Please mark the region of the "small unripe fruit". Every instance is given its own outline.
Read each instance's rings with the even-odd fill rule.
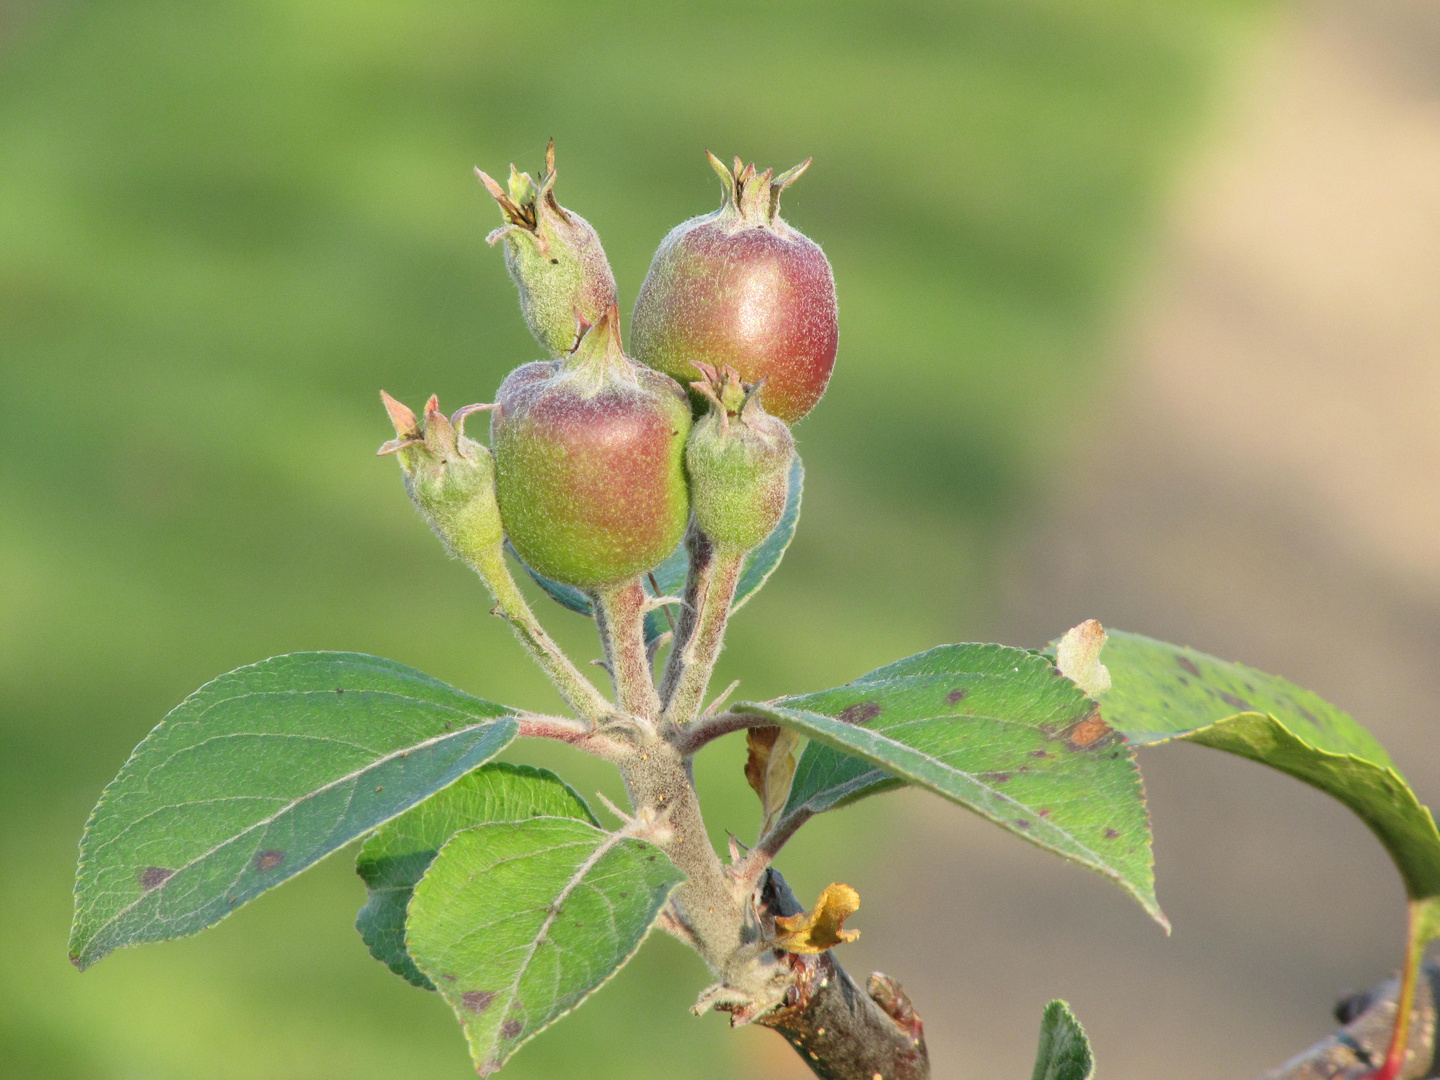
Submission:
[[[575,349],[580,325],[596,324],[617,301],[616,284],[596,231],[585,219],[559,205],[553,190],[556,177],[553,139],[547,148],[546,168],[538,184],[527,174],[518,172],[512,164],[508,191],[478,168],[477,174],[500,207],[506,224],[487,236],[491,246],[503,239],[507,267],[519,290],[522,313],[534,336],[551,355],[559,359]]]
[[[795,444],[786,423],[762,409],[759,385],[742,383],[733,368],[720,373],[708,365],[698,365],[705,378],[690,385],[712,403],[709,411],[694,424],[686,448],[686,465],[691,484],[691,498],[696,524],[718,550],[748,551],[759,545],[777,526],[783,514],[789,490],[789,477]]]
[[[465,417],[491,406],[473,405],[459,410],[448,420],[439,410],[437,398],[432,396],[427,404],[423,426],[411,410],[382,391],[382,398],[398,436],[380,447],[379,454],[395,454],[400,464],[406,489],[418,510],[451,554],[472,563],[488,550],[498,551],[504,540],[496,494],[495,463],[488,449],[463,435]]]
[[[773,179],[769,170],[757,175],[753,165],[728,169],[711,154],[709,158],[725,185],[725,200],[718,211],[680,224],[661,242],[637,299],[631,330],[632,351],[639,361],[688,383],[696,361],[718,368],[733,367],[747,384],[764,380],[766,409],[790,424],[806,415],[823,394],[834,364],[838,340],[838,316],[832,271],[820,247],[779,217],[780,193],[808,167],[809,160]],[[696,395],[691,401],[701,410],[705,401]]]
[[[619,582],[655,567],[675,550],[689,517],[689,498],[683,468],[684,445],[692,422],[685,394],[671,378],[634,363],[621,349],[617,311],[613,308],[585,332],[575,352],[564,360],[531,362],[513,371],[501,385],[491,423],[491,441],[496,460],[498,498],[505,530],[516,550],[532,569],[555,580],[586,589]]]

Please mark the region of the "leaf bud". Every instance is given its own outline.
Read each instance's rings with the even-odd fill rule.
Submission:
[[[480,553],[499,549],[504,540],[495,490],[495,463],[488,449],[463,435],[464,420],[472,413],[494,408],[488,405],[471,405],[457,411],[449,419],[439,411],[437,398],[433,395],[426,405],[423,425],[409,408],[382,391],[382,399],[398,435],[378,449],[380,455],[394,454],[399,462],[406,489],[418,510],[452,555],[474,565]]]
[[[476,173],[499,206],[506,224],[490,233],[486,240],[491,246],[504,239],[506,265],[519,290],[523,316],[536,339],[557,359],[571,352],[578,342],[580,320],[587,326],[597,323],[617,301],[616,284],[596,231],[585,219],[559,205],[553,190],[556,177],[553,139],[547,148],[546,167],[538,182],[511,166],[508,190],[478,168]]]
[[[794,440],[786,423],[766,412],[761,405],[761,383],[742,383],[734,368],[720,370],[700,362],[695,364],[704,377],[690,386],[711,404],[708,412],[695,423],[686,446],[686,466],[691,485],[691,500],[697,525],[718,549],[748,551],[759,545],[778,526],[788,498],[790,469],[794,454]]]

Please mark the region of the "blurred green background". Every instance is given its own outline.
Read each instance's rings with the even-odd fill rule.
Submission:
[[[537,169],[548,136],[558,142],[559,195],[600,229],[628,307],[661,235],[719,198],[703,149],[783,168],[813,153],[817,163],[786,199],[786,217],[827,248],[843,308],[839,367],[827,399],[796,431],[809,471],[801,529],[780,573],[737,622],[719,676],[757,697],[826,686],[939,641],[990,636],[998,622],[997,568],[1089,409],[1123,302],[1144,267],[1158,207],[1232,62],[1262,25],[1268,0],[1010,0],[636,4],[438,2],[10,3],[0,5],[0,861],[0,1073],[21,1078],[389,1078],[469,1075],[464,1043],[443,1003],[400,982],[369,958],[350,926],[364,891],[342,854],[197,939],[120,953],[81,977],[64,961],[75,844],[94,799],[144,733],[186,693],[217,673],[278,652],[334,647],[389,655],[488,698],[541,707],[555,700],[464,570],[445,559],[404,498],[393,463],[373,457],[388,432],[379,387],[414,405],[435,391],[447,408],[490,398],[506,370],[539,354],[521,322],[501,256],[482,242],[499,217],[470,170]],[[655,939],[612,985],[517,1057],[507,1076],[720,1077],[765,1071],[772,1036],[686,1015],[705,973],[671,941]],[[784,864],[805,892],[845,875],[883,849],[894,802],[814,824]],[[750,837],[757,818],[732,745],[701,760],[715,827]],[[580,657],[594,654],[583,619],[540,608]],[[587,764],[527,750],[589,791],[610,782]]]

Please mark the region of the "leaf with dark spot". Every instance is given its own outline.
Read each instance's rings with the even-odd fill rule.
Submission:
[[[85,968],[120,946],[186,936],[213,924],[242,904],[457,780],[504,748],[518,731],[511,709],[472,697],[394,661],[351,653],[303,653],[277,657],[224,675],[201,688],[173,710],[141,743],[94,809],[81,844],[70,954]]]
[[[1011,832],[1114,879],[1163,924],[1155,897],[1149,826],[1138,770],[1122,738],[1097,716],[1096,704],[1069,680],[1053,676],[1053,667],[1044,656],[996,645],[957,645],[940,647],[874,671],[843,687],[765,704],[742,703],[734,710],[791,727],[811,739],[799,760],[789,799],[777,826],[907,783],[922,786],[973,810]],[[840,720],[859,705],[882,705],[883,711],[861,725]],[[968,687],[963,704],[949,700],[958,680]],[[1105,840],[1106,827],[1121,829],[1120,840]]]
[[[145,867],[140,876],[140,884],[143,891],[148,891],[157,887],[162,884],[174,873],[173,869],[155,866]]]
[[[467,991],[460,995],[461,1006],[467,1011],[474,1014],[482,1013],[490,1006],[496,996],[494,991]],[[448,981],[455,982],[455,976],[448,976]]]
[[[494,821],[463,830],[448,840],[415,888],[406,925],[406,943],[419,969],[432,977],[464,1027],[474,1061],[482,1071],[498,1069],[519,1046],[585,1000],[630,959],[683,875],[648,843],[571,817],[540,816],[518,821]],[[467,994],[492,994],[480,1012],[466,1005]],[[439,972],[454,973],[454,984],[439,978]]]
[[[834,717],[843,723],[852,724],[863,724],[882,714],[883,708],[878,702],[866,700],[856,703],[845,708]]]
[[[1102,740],[1113,731],[1097,712],[1092,712],[1073,726],[1064,737],[1071,748],[1077,750],[1090,749],[1102,744]]]
[[[1113,688],[1101,697],[1105,714],[1132,744],[1152,745],[1180,738],[1264,763],[1330,794],[1354,811],[1384,845],[1399,869],[1412,901],[1440,897],[1440,833],[1429,810],[1421,805],[1378,741],[1350,716],[1318,696],[1274,675],[1134,634],[1112,631],[1104,656],[1112,674]],[[1169,674],[1175,661],[1196,675],[1197,686],[1178,690]]]

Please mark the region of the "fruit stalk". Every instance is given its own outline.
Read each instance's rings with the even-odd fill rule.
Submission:
[[[614,585],[597,587],[591,591],[597,625],[620,710],[652,727],[661,715],[661,702],[655,686],[644,635],[644,617],[649,605],[649,597],[638,577]]]
[[[731,606],[743,566],[745,551],[713,545],[706,534],[692,526],[687,536],[690,567],[681,615],[662,681],[661,699],[664,704],[664,722],[681,728],[698,717],[723,642]]]
[[[496,602],[492,612],[508,621],[522,644],[540,666],[567,704],[593,728],[614,711],[613,706],[595,686],[576,666],[551,637],[537,619],[510,572],[504,557],[503,544],[494,544],[472,553],[464,559],[479,575]]]
[[[495,462],[489,450],[463,435],[468,416],[495,408],[488,405],[468,405],[447,418],[439,409],[437,397],[432,396],[425,407],[423,424],[412,410],[382,391],[381,396],[397,435],[381,447],[378,454],[396,456],[410,499],[450,553],[478,574],[497,604],[493,611],[509,621],[523,644],[546,672],[567,703],[592,727],[614,710],[603,696],[564,654],[540,625],[511,576],[503,552],[505,534],[497,499]]]

